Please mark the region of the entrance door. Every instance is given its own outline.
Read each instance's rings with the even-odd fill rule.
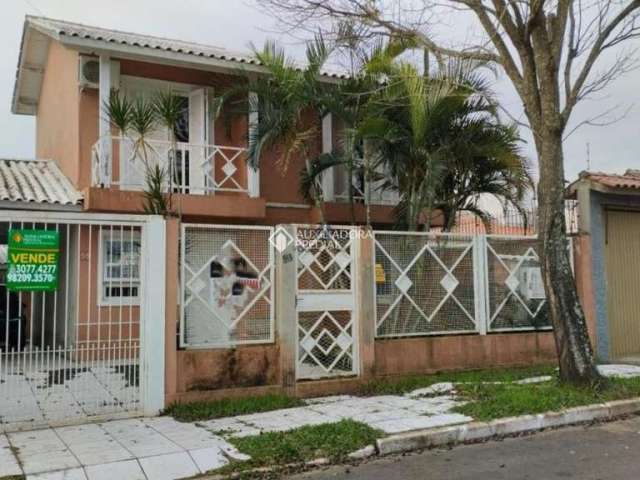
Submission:
[[[620,211],[610,211],[605,211],[605,247],[607,294],[607,314],[609,327],[610,345],[610,354],[612,358],[640,355],[640,304],[638,300],[640,296],[640,212]]]
[[[298,344],[296,370],[298,379],[315,379],[339,376],[357,375],[358,371],[357,325],[354,300],[355,288],[353,277],[355,262],[354,242],[351,227],[323,230],[319,227],[305,227],[296,227],[297,245],[297,340]]]

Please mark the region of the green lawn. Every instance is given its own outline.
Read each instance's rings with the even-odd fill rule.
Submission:
[[[585,387],[578,387],[559,384],[555,377],[552,381],[539,384],[529,384],[525,385],[511,384],[494,385],[490,384],[459,384],[456,388],[460,395],[470,402],[455,409],[457,411],[478,420],[489,420],[506,417],[554,411],[608,401],[640,397],[640,378],[622,379],[610,379],[602,390]]]
[[[343,460],[350,453],[373,443],[384,434],[364,424],[351,420],[343,420],[337,423],[303,427],[286,432],[278,432],[266,433],[256,436],[240,438],[231,438],[231,442],[242,452],[251,456],[251,460],[247,462],[235,463],[227,467],[222,472],[233,470],[248,470],[259,467],[300,463],[320,458],[327,458],[333,461]]]
[[[376,379],[362,386],[358,393],[363,396],[386,395],[400,395],[441,382],[463,383],[482,382],[510,382],[526,378],[547,375],[555,375],[556,365],[538,365],[527,367],[472,370],[456,372],[443,372],[430,375],[420,375],[386,379]]]
[[[174,417],[177,421],[190,422],[269,411],[300,406],[305,404],[302,400],[284,395],[274,394],[262,396],[237,398],[228,398],[219,400],[198,402],[181,404],[174,404],[165,409],[164,414]]]

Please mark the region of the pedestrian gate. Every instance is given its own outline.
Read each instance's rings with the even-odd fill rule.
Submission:
[[[357,230],[347,227],[324,229],[313,226],[297,226],[295,230],[296,242],[297,290],[296,306],[297,310],[297,339],[298,343],[296,369],[298,379],[313,379],[337,376],[354,375],[358,373],[357,323],[356,319],[354,295],[355,247],[354,234]]]

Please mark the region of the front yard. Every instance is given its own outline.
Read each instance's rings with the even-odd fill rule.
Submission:
[[[375,443],[377,439],[394,434],[529,414],[535,414],[616,400],[640,397],[640,367],[603,366],[603,373],[611,377],[605,389],[578,388],[559,384],[554,366],[535,366],[524,368],[498,369],[436,374],[392,379],[375,380],[362,386],[356,394],[305,400],[279,395],[171,406],[165,413],[181,421],[192,422],[227,440],[241,452],[252,458],[247,461],[232,461],[217,473],[227,473],[294,464],[299,465],[321,458],[329,462],[340,462],[349,459],[349,454]]]

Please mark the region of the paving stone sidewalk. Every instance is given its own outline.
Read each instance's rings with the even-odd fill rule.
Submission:
[[[307,406],[193,423],[180,423],[169,417],[117,420],[108,422],[11,433],[0,435],[0,477],[24,474],[28,480],[175,480],[209,472],[227,465],[232,460],[241,461],[249,459],[229,443],[228,437],[257,435],[264,432],[285,431],[308,425],[316,425],[335,422],[348,418],[365,423],[388,434],[393,434],[471,422],[472,418],[450,411],[462,402],[456,399],[452,383],[441,383],[400,396],[387,395],[363,398],[342,395],[308,400]],[[640,367],[625,365],[608,365],[599,367],[602,373],[608,376],[640,376]],[[525,379],[521,382],[547,381],[546,377]]]

